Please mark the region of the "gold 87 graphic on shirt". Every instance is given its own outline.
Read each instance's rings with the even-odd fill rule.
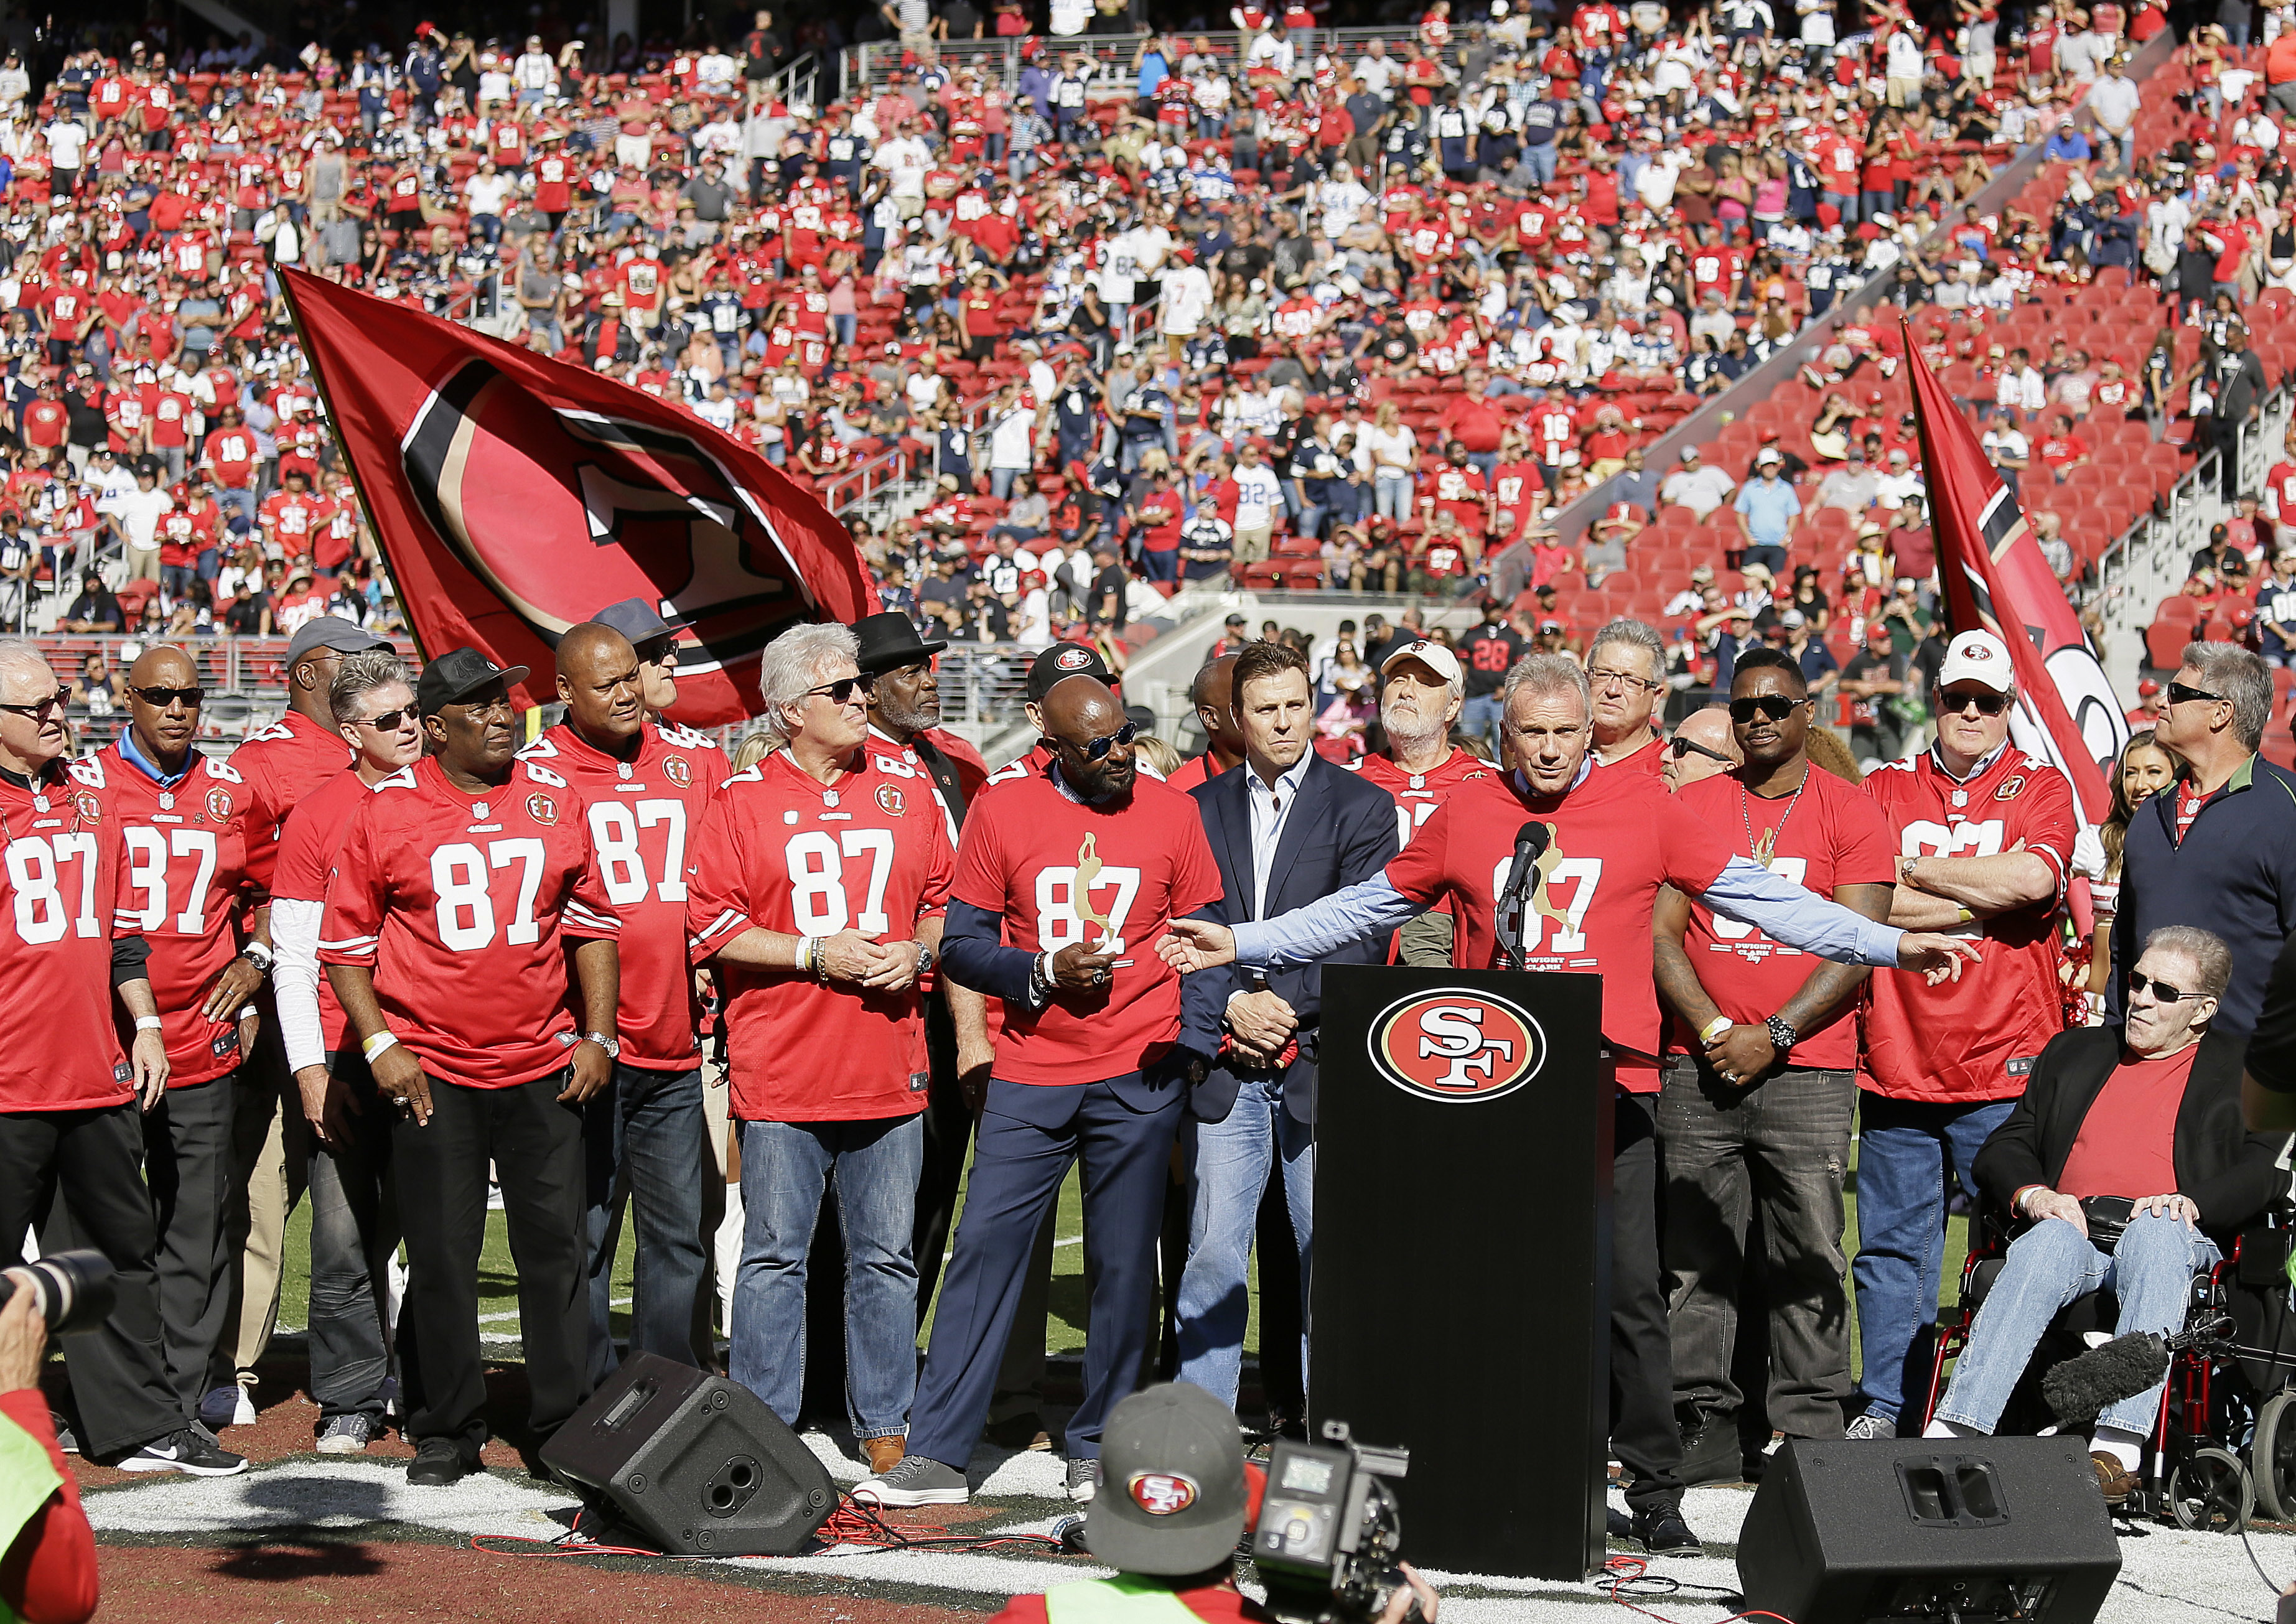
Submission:
[[[1546,1036],[1535,1019],[1512,1001],[1458,988],[1411,996],[1390,1005],[1371,1024],[1367,1045],[1375,1069],[1400,1088],[1426,1099],[1480,1103],[1510,1094],[1530,1081],[1541,1069],[1546,1054]]]

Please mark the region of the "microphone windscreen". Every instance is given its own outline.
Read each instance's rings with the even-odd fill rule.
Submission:
[[[2051,1368],[2042,1379],[2043,1398],[2061,1424],[2071,1428],[2085,1427],[2112,1406],[2143,1393],[2164,1379],[2169,1365],[2169,1352],[2163,1339],[2151,1333],[2121,1335]]]

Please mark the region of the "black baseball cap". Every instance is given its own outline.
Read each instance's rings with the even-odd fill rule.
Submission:
[[[443,706],[462,703],[494,682],[502,682],[506,687],[526,679],[531,669],[527,666],[498,667],[488,655],[468,646],[453,649],[425,666],[415,685],[417,714],[426,717],[437,713]]]
[[[1232,1411],[1204,1390],[1187,1382],[1149,1387],[1121,1400],[1107,1416],[1101,1442],[1102,1485],[1086,1515],[1085,1541],[1093,1554],[1122,1571],[1181,1577],[1203,1572],[1232,1555],[1243,1532],[1248,1497],[1242,1439]]]
[[[682,618],[664,619],[658,604],[633,596],[604,607],[592,615],[592,620],[618,631],[635,646],[689,626],[691,622]]]
[[[1038,654],[1031,664],[1025,682],[1025,696],[1029,701],[1041,702],[1054,685],[1070,677],[1082,675],[1092,677],[1113,689],[1117,683],[1097,649],[1088,644],[1065,642],[1054,644]]]

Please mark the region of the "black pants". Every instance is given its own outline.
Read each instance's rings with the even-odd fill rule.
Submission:
[[[923,1120],[924,1157],[915,1206],[913,1253],[917,1271],[917,1312],[922,1322],[936,1289],[955,1215],[973,1131],[974,1114],[964,1097],[957,1070],[955,1038],[945,991],[938,989],[925,1000],[925,1026],[930,1080],[929,1105]]]
[[[25,1234],[55,1202],[73,1243],[102,1251],[116,1270],[115,1310],[99,1328],[64,1341],[83,1449],[91,1458],[108,1459],[181,1429],[187,1423],[165,1374],[156,1263],[157,1234],[151,1199],[139,1166],[144,1140],[139,1111],[133,1103],[73,1111],[0,1113],[0,1268],[20,1264]]]
[[[472,1461],[488,1435],[478,1316],[478,1270],[485,1235],[489,1160],[501,1183],[518,1291],[533,1444],[545,1440],[587,1398],[585,1190],[580,1108],[556,1101],[569,1076],[563,1070],[512,1088],[482,1089],[429,1079],[433,1113],[427,1126],[403,1112],[394,1129],[392,1155],[410,1271],[398,1337],[406,1390],[408,1437],[456,1439]]]
[[[1684,1452],[1673,1410],[1671,1346],[1659,1247],[1660,1183],[1652,1096],[1620,1092],[1616,1095],[1611,1325],[1611,1441],[1612,1452],[1628,1472],[1627,1501],[1636,1510],[1678,1502],[1683,1489],[1677,1475]]]
[[[232,1121],[236,1078],[227,1075],[201,1083],[169,1090],[143,1120],[147,1177],[158,1228],[157,1274],[166,1373],[185,1417],[195,1417],[208,1382],[210,1362],[231,1307],[233,1248],[226,1219],[232,1186]]]

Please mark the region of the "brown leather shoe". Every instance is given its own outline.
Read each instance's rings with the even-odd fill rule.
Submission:
[[[863,1441],[872,1476],[882,1475],[898,1464],[906,1456],[905,1439],[900,1436],[887,1436],[868,1439]]]
[[[2098,1486],[2106,1505],[2111,1506],[2122,1505],[2140,1483],[2136,1472],[2123,1468],[2115,1456],[2101,1452],[2092,1452],[2090,1458]]]

